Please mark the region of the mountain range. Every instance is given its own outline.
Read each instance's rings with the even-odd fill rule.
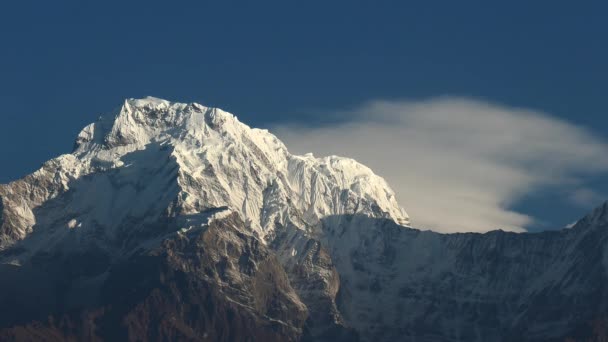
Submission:
[[[228,112],[194,103],[186,104],[151,98],[126,100],[121,107],[84,128],[77,136],[73,152],[50,160],[33,173],[0,188],[0,341],[529,341],[608,341],[608,204],[603,204],[570,228],[539,233],[501,232],[443,234],[415,229],[385,180],[355,160],[334,156],[292,155],[281,141],[268,131],[248,127]]]

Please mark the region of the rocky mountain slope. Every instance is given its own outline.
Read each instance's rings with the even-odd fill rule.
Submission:
[[[0,309],[0,340],[114,340],[337,341],[490,341],[601,340],[608,332],[606,231],[608,224],[607,205],[597,209],[571,229],[537,234],[519,234],[496,231],[485,234],[441,234],[409,228],[409,218],[384,180],[366,167],[348,158],[292,155],[276,137],[264,130],[252,129],[224,111],[195,104],[181,104],[153,98],[127,100],[119,110],[102,117],[79,133],[73,152],[45,163],[41,169],[22,179],[0,187]]]

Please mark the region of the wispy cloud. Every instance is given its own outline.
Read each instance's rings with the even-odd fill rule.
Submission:
[[[439,98],[420,102],[398,101],[374,101],[350,111],[335,113],[342,120],[320,127],[289,124],[275,127],[273,131],[296,153],[312,152],[318,155],[336,154],[354,158],[368,165],[387,180],[410,215],[414,226],[443,232],[484,231],[495,229],[521,231],[534,222],[533,218],[509,209],[512,204],[523,196],[546,187],[559,186],[569,191],[572,203],[585,204],[600,200],[601,196],[584,187],[584,176],[608,171],[608,145],[585,129],[538,111],[506,107],[481,101],[459,98]]]

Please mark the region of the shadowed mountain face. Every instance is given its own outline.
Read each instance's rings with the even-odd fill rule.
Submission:
[[[216,221],[199,230],[165,239],[156,246],[143,250],[138,250],[128,257],[89,275],[72,273],[96,259],[97,255],[69,255],[34,263],[27,269],[13,266],[2,271],[10,277],[2,294],[2,308],[17,307],[22,311],[1,317],[4,328],[0,334],[2,340],[34,340],[43,339],[60,341],[65,339],[84,340],[245,340],[249,339],[275,341],[297,340],[301,334],[307,314],[306,308],[299,300],[277,258],[256,239],[244,231],[244,224],[236,214],[232,214],[220,221]],[[46,279],[44,286],[32,285],[32,289],[20,289],[21,284]],[[64,275],[49,271],[49,267],[65,266]],[[40,291],[39,286],[44,291],[37,296],[49,302],[43,303],[28,296]],[[3,295],[21,290],[15,297]],[[79,258],[77,262],[70,263],[68,258]]]
[[[599,341],[608,337],[607,250],[608,204],[597,209],[571,229],[537,234],[517,234],[498,231],[482,234],[441,234],[408,228],[409,218],[384,180],[353,159],[291,155],[280,141],[266,131],[248,128],[229,113],[195,104],[178,104],[150,98],[142,100],[127,100],[118,112],[88,126],[79,134],[74,152],[49,161],[37,172],[0,188],[0,341],[126,340],[185,341]]]
[[[467,341],[475,340],[486,341],[562,341],[566,337],[575,337],[580,341],[594,334],[592,327],[608,318],[608,274],[606,270],[608,236],[605,218],[590,225],[589,218],[582,220],[574,229],[536,234],[520,234],[497,231],[484,234],[441,234],[402,228],[389,221],[355,216],[328,217],[324,223],[330,237],[324,241],[340,276],[341,286],[338,302],[347,322],[353,326],[357,326],[364,340]]]

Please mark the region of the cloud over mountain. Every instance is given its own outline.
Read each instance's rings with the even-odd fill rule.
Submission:
[[[585,176],[601,173],[608,171],[608,144],[586,129],[538,111],[504,106],[465,98],[442,97],[423,101],[373,101],[351,110],[332,114],[339,118],[335,122],[318,127],[289,124],[275,126],[273,130],[294,153],[312,152],[321,155],[337,154],[352,157],[368,165],[385,178],[396,192],[401,204],[408,209],[415,227],[431,229],[442,232],[503,230],[522,231],[534,222],[534,218],[510,209],[522,196],[550,187],[562,187],[573,204],[587,203],[603,197],[585,186]]]

